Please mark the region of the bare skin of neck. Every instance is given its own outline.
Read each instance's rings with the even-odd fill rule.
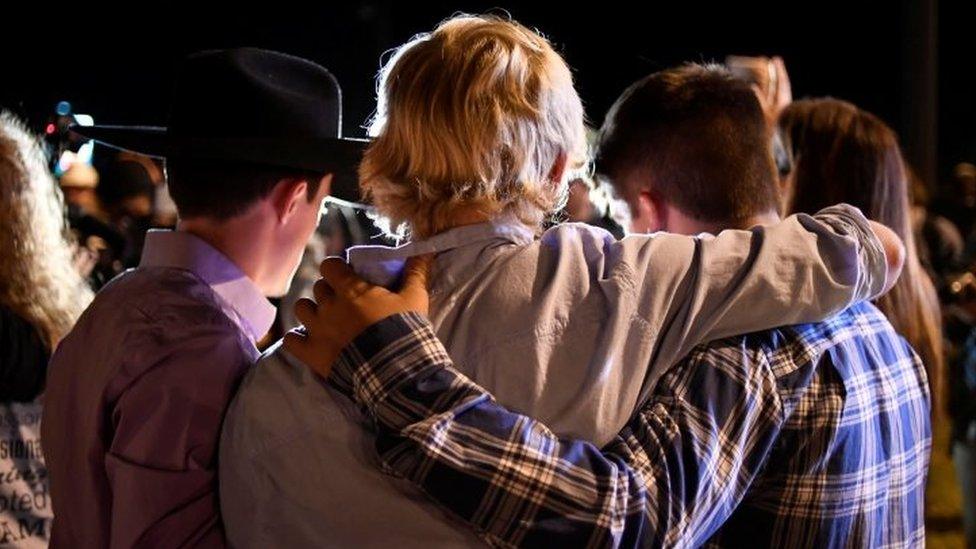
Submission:
[[[480,208],[473,205],[461,206],[452,212],[445,226],[440,232],[463,226],[483,223],[491,220],[492,216],[485,212]],[[434,234],[416,234],[415,237],[420,238],[429,238]]]

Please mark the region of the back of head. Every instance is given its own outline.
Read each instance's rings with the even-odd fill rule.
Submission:
[[[943,361],[940,311],[933,284],[920,264],[912,230],[908,177],[896,134],[880,119],[848,102],[827,98],[796,101],[784,110],[779,119],[779,126],[785,145],[793,158],[793,170],[789,179],[788,211],[813,213],[822,208],[836,203],[845,202],[860,208],[867,217],[891,228],[905,242],[907,255],[902,275],[892,290],[878,300],[878,305],[895,327],[912,345],[922,358],[929,374],[934,396],[939,396]]]
[[[17,120],[6,112],[0,112],[0,302],[34,326],[52,346],[71,329],[75,321],[91,299],[91,293],[84,280],[74,267],[71,241],[67,230],[64,206],[57,186],[48,170],[45,157],[38,140]]]
[[[472,207],[491,216],[510,213],[529,225],[540,225],[544,215],[558,207],[565,189],[565,178],[553,185],[550,175],[560,158],[567,158],[571,168],[585,164],[586,148],[583,110],[568,67],[545,38],[516,22],[492,16],[458,16],[441,23],[432,33],[419,35],[396,51],[379,75],[377,113],[369,132],[376,137],[364,156],[360,171],[362,188],[394,229],[406,229],[422,237],[450,228],[452,214],[460,207]]]
[[[279,181],[286,179],[306,180],[308,185],[307,195],[310,201],[318,192],[320,181],[324,174],[291,168],[218,160],[186,158],[168,158],[165,165],[169,192],[177,208],[180,217],[185,219],[200,217],[223,221],[244,213],[256,203],[270,194]]]
[[[908,180],[896,135],[887,125],[875,116],[847,102],[829,98],[799,100],[787,107],[780,116],[779,125],[784,142],[793,159],[793,170],[790,177],[790,197],[786,208],[791,212],[813,213],[829,205],[845,202],[860,208],[866,216],[890,227],[904,240],[910,234]]]
[[[609,178],[621,196],[630,199],[642,191],[648,191],[699,221],[720,224],[735,224],[756,215],[777,211],[778,189],[771,149],[770,133],[758,100],[749,85],[735,78],[722,66],[689,64],[649,75],[630,86],[610,108],[600,132],[596,161],[596,170]]]
[[[148,171],[142,164],[129,160],[116,160],[100,172],[99,184],[96,188],[96,193],[102,205],[115,215],[125,213],[127,201],[140,198],[146,200],[150,205],[155,193],[155,188]]]

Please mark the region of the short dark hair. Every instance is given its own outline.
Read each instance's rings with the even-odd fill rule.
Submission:
[[[651,191],[692,217],[706,222],[738,222],[760,213],[779,210],[779,190],[771,148],[771,134],[759,101],[748,84],[734,78],[728,70],[718,65],[689,64],[649,75],[630,86],[611,108],[600,131],[596,157],[596,171],[613,180],[636,175],[646,180]],[[627,197],[638,189],[621,189],[618,183],[617,190]]]
[[[96,194],[104,207],[113,209],[126,199],[139,196],[154,197],[155,188],[148,172],[144,166],[138,162],[129,160],[115,161],[100,169],[99,183],[96,188]]]
[[[307,195],[310,202],[317,195],[323,173],[273,166],[207,159],[171,158],[166,161],[168,189],[181,217],[208,217],[221,220],[229,219],[246,211],[252,204],[268,195],[277,183],[283,179],[304,179],[308,182]]]

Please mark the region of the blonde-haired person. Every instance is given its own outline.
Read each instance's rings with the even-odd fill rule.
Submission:
[[[560,207],[563,189],[552,181],[566,182],[570,171],[584,168],[588,159],[583,107],[574,87],[570,70],[544,37],[514,22],[488,17],[458,17],[445,22],[430,35],[421,35],[400,48],[381,71],[377,111],[369,130],[375,137],[360,166],[361,186],[396,233],[408,230],[413,238],[425,238],[459,225],[468,216],[474,221],[507,213],[533,229],[541,227],[544,215]]]
[[[373,283],[395,284],[405,258],[435,252],[430,312],[433,325],[464,373],[493,393],[501,403],[545,421],[557,432],[604,444],[618,432],[647,397],[661,374],[699,343],[724,336],[828,317],[855,301],[876,296],[892,283],[900,261],[900,245],[890,231],[872,225],[853,209],[837,208],[821,215],[795,217],[755,231],[726,231],[717,236],[633,235],[617,242],[608,232],[581,224],[566,224],[542,231],[544,217],[561,207],[572,172],[586,167],[584,113],[568,67],[544,37],[520,24],[499,17],[457,16],[407,43],[393,55],[380,74],[378,112],[371,129],[375,137],[361,164],[361,185],[394,232],[412,240],[400,248],[368,247],[351,249],[348,260]],[[226,417],[221,446],[221,504],[229,541],[235,546],[331,544],[337,546],[451,546],[477,544],[477,537],[447,520],[429,504],[391,484],[378,470],[361,415],[323,389],[314,374],[277,349],[248,373]],[[881,233],[890,255],[872,231]]]
[[[61,194],[47,167],[45,156],[38,140],[11,114],[0,111],[0,472],[0,546],[46,547],[52,518],[45,465],[40,445],[41,402],[37,398],[43,391],[48,359],[52,350],[71,327],[92,298],[92,293],[76,267],[74,246],[69,237]]]

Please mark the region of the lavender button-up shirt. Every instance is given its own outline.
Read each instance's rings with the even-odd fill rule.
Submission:
[[[224,542],[217,502],[216,453],[223,413],[244,371],[259,355],[254,343],[271,327],[276,311],[249,278],[225,256],[201,240],[185,232],[153,231],[148,235],[140,267],[120,275],[104,288],[55,352],[49,369],[42,434],[55,516],[51,547],[221,546]]]

